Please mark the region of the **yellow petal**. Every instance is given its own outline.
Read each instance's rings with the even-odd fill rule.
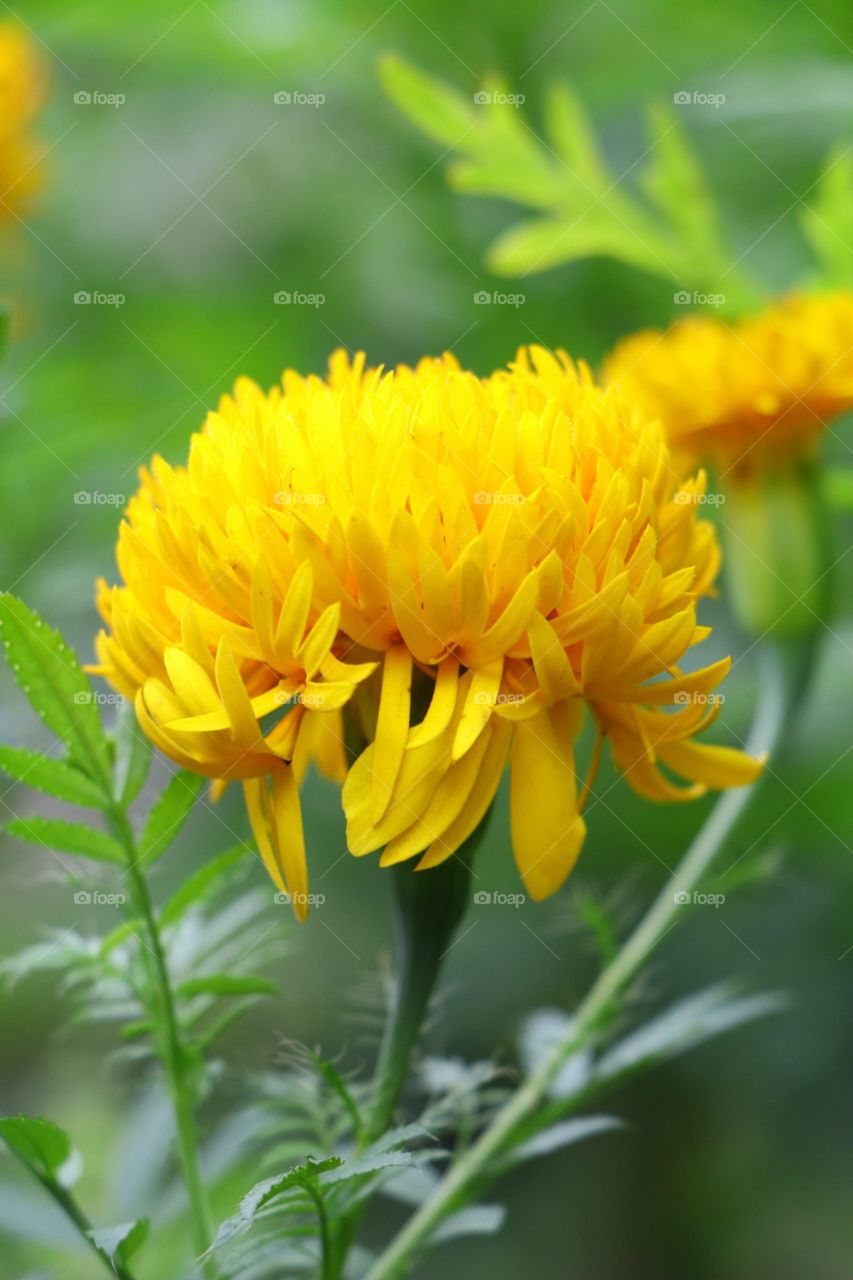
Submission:
[[[511,759],[510,786],[510,825],[514,856],[525,886],[536,902],[548,896],[561,886],[573,868],[585,838],[586,826],[577,809],[577,791],[572,744],[558,716],[549,711],[515,725]]]

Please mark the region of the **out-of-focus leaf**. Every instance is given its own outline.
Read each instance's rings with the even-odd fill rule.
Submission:
[[[140,728],[133,705],[127,702],[120,706],[115,734],[115,752],[114,779],[115,793],[123,807],[129,806],[142,790],[148,775],[152,754],[152,744]]]
[[[8,307],[0,303],[0,364],[3,360],[9,343],[10,321],[10,312]]]
[[[125,1265],[148,1237],[150,1224],[147,1219],[140,1219],[113,1227],[94,1229],[88,1232],[89,1237],[100,1251],[114,1264]]]
[[[473,1235],[494,1235],[502,1226],[506,1216],[506,1209],[500,1205],[483,1204],[465,1208],[447,1218],[439,1227],[431,1238],[434,1243],[445,1243],[451,1240]]]
[[[437,141],[451,147],[455,146],[474,124],[476,118],[473,105],[441,81],[420,71],[396,55],[388,54],[381,59],[379,65],[380,79],[387,94],[402,112],[418,127]]]
[[[76,764],[103,789],[105,798],[109,798],[110,776],[109,752],[92,690],[73,652],[58,633],[46,625],[38,615],[9,593],[4,593],[0,598],[0,634],[12,672],[36,712],[65,745]]]
[[[812,194],[807,197],[800,211],[801,223],[820,265],[820,281],[830,287],[853,287],[853,157],[846,146],[831,153],[826,166]]]
[[[529,219],[511,228],[496,239],[487,255],[488,266],[496,272],[507,275],[524,275],[549,269],[567,262],[595,256],[606,256],[618,258],[640,268],[659,274],[666,270],[665,249],[651,236],[642,238],[629,227],[607,220],[598,208],[592,207],[580,215]]]
[[[233,847],[204,864],[200,869],[187,879],[163,908],[160,914],[161,927],[176,923],[193,904],[204,900],[226,883],[234,870],[244,864],[247,856],[252,854],[251,847],[241,844]]]
[[[597,1064],[595,1075],[599,1081],[643,1068],[686,1051],[724,1032],[773,1013],[778,1013],[789,1006],[789,999],[779,992],[736,998],[728,986],[722,984],[681,1001],[648,1023],[635,1030],[612,1047]]]
[[[33,816],[25,819],[13,819],[4,827],[8,833],[22,840],[53,850],[57,850],[119,865],[124,862],[123,847],[109,835],[84,825],[57,819],[49,819],[38,816]]]
[[[412,1165],[412,1155],[407,1151],[378,1151],[374,1149],[342,1162],[333,1170],[322,1177],[321,1184],[326,1187],[391,1168]]]
[[[616,1117],[605,1115],[598,1115],[568,1120],[551,1125],[507,1154],[507,1162],[514,1164],[549,1154],[562,1148],[602,1133],[624,1128],[624,1122]]]
[[[139,855],[142,862],[151,863],[160,857],[174,840],[190,813],[205,782],[203,776],[181,769],[174,774],[152,808],[144,825],[139,843]]]
[[[73,765],[22,748],[0,745],[0,768],[12,778],[68,803],[90,808],[104,808],[105,798],[101,789],[88,777]]]
[[[533,1074],[567,1033],[571,1020],[563,1011],[554,1007],[534,1011],[524,1019],[519,1032],[519,1053],[526,1076]],[[574,1096],[579,1093],[591,1079],[593,1068],[593,1055],[587,1049],[570,1056],[552,1081],[547,1096],[558,1098]]]
[[[223,972],[190,979],[180,984],[177,989],[177,995],[186,998],[199,995],[234,996],[253,994],[277,994],[279,989],[276,983],[262,977],[251,975],[230,975]]]
[[[57,1125],[43,1118],[20,1115],[11,1117],[0,1117],[0,1135],[11,1149],[40,1178],[66,1188],[72,1186],[81,1171],[81,1164],[68,1134]]]
[[[827,471],[824,478],[824,490],[827,500],[834,509],[844,512],[853,511],[853,470],[846,468],[832,468]]]

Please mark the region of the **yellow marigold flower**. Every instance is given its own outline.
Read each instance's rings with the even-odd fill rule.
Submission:
[[[511,769],[511,835],[516,860],[530,896],[542,899],[566,880],[587,830],[581,813],[599,751],[581,785],[576,775],[573,745],[588,713],[633,787],[658,801],[680,800],[753,780],[761,764],[731,749],[694,742],[720,708],[712,692],[728,671],[729,659],[685,675],[681,663],[708,630],[696,623],[696,602],[711,590],[720,557],[712,526],[698,518],[694,497],[704,478],[676,485],[660,427],[633,414],[619,395],[598,389],[586,369],[536,348],[485,381],[461,369],[451,355],[387,373],[336,353],[327,380],[290,373],[268,395],[243,378],[193,439],[186,468],[156,459],[127,511],[118,542],[119,587],[100,586],[99,604],[108,629],[98,637],[99,671],[135,700],[141,726],[170,757],[215,779],[243,780],[254,833],[273,879],[297,898],[308,881],[296,783],[310,755],[343,783],[348,845],[357,856],[382,848],[383,866],[419,856],[418,870],[439,865],[472,834],[490,806],[507,761]],[[345,722],[363,750],[346,771]]]
[[[604,381],[618,386],[643,412],[661,418],[676,457],[688,471],[708,462],[724,474],[731,470],[747,473],[811,451],[826,424],[853,405],[853,292],[839,291],[826,294],[794,294],[763,311],[734,323],[704,315],[679,320],[667,332],[645,331],[621,341],[603,367]]]
[[[41,186],[39,162],[43,148],[32,136],[33,123],[43,104],[45,93],[45,79],[41,61],[26,31],[13,22],[0,22],[0,218],[10,218]]]

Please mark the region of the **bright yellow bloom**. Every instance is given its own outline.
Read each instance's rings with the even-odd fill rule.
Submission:
[[[44,103],[45,79],[41,63],[33,44],[24,29],[11,22],[0,22],[0,219],[9,218],[24,205],[41,184],[39,160],[43,149],[32,136],[33,121]]]
[[[604,382],[617,385],[644,413],[662,419],[675,455],[688,472],[708,462],[721,472],[749,472],[811,452],[825,425],[853,405],[853,292],[839,291],[830,294],[792,295],[759,314],[733,324],[708,316],[691,316],[674,324],[667,332],[645,331],[621,341],[604,366]]]
[[[357,856],[382,848],[383,866],[419,856],[418,870],[442,863],[474,832],[490,805],[508,761],[513,852],[528,891],[537,900],[556,890],[570,872],[586,835],[581,811],[599,757],[596,749],[584,783],[575,776],[574,743],[588,714],[634,788],[659,801],[681,800],[754,779],[761,764],[733,750],[693,741],[720,708],[713,691],[728,671],[728,659],[686,675],[681,662],[708,631],[696,623],[696,601],[711,590],[720,559],[713,529],[697,515],[702,477],[677,487],[660,428],[635,416],[617,394],[596,388],[587,370],[535,348],[485,381],[461,369],[451,356],[384,373],[337,353],[326,380],[289,373],[268,395],[243,378],[193,439],[186,469],[156,459],[128,510],[117,545],[122,587],[101,586],[99,604],[108,629],[98,640],[100,671],[134,700],[144,730],[172,759],[217,779],[244,781],[253,830],[274,880],[297,896],[307,879],[296,781],[310,755],[343,783],[348,845]],[[343,724],[360,754],[347,772]]]

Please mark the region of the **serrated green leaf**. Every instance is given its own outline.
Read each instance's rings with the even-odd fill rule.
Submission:
[[[199,995],[238,996],[253,994],[261,994],[276,995],[279,989],[276,983],[262,977],[251,975],[235,975],[220,973],[190,979],[177,986],[177,996],[188,998]]]
[[[181,769],[174,774],[152,808],[144,825],[139,844],[139,854],[141,862],[150,863],[158,859],[174,840],[188,817],[205,782],[204,778],[200,775]]]
[[[315,1052],[309,1051],[309,1058],[314,1067],[345,1106],[357,1134],[361,1130],[361,1116],[359,1108],[350,1090],[334,1065]]]
[[[455,146],[473,125],[476,118],[473,105],[443,82],[422,72],[396,55],[387,54],[379,61],[379,76],[386,93],[399,109],[419,128],[429,136],[448,146]]]
[[[109,795],[110,764],[108,747],[92,690],[73,652],[57,632],[45,624],[41,618],[11,594],[5,593],[0,596],[0,636],[13,674],[36,712],[66,746],[74,762]]]
[[[99,1250],[114,1264],[125,1265],[141,1246],[149,1234],[150,1224],[147,1219],[140,1219],[117,1226],[90,1230],[87,1234]]]
[[[6,824],[5,830],[15,837],[54,851],[61,851],[119,865],[123,865],[124,857],[122,846],[107,834],[84,825],[57,819],[49,819],[38,816],[33,816],[25,819],[17,818]]]
[[[9,1117],[0,1117],[0,1135],[11,1149],[40,1178],[64,1187],[71,1186],[81,1170],[74,1147],[68,1134],[56,1124],[43,1118],[20,1115]]]
[[[820,265],[820,282],[829,287],[853,287],[853,157],[846,146],[832,152],[813,192],[807,197],[799,211],[802,226]]]
[[[318,1161],[309,1156],[304,1162],[285,1172],[266,1179],[256,1184],[241,1200],[236,1214],[220,1225],[212,1248],[218,1248],[249,1228],[258,1212],[279,1196],[290,1190],[311,1185],[316,1186],[320,1176],[338,1168],[344,1162],[338,1157],[331,1157]]]
[[[337,1168],[323,1175],[320,1181],[322,1186],[326,1187],[339,1184],[390,1168],[408,1166],[413,1163],[411,1154],[406,1151],[380,1151],[373,1149],[363,1154],[341,1162]]]
[[[93,781],[73,765],[22,748],[0,745],[0,767],[8,776],[61,800],[87,808],[103,808],[106,802],[103,792]]]
[[[599,144],[580,100],[566,84],[552,87],[547,97],[545,117],[547,132],[556,152],[571,171],[591,192],[605,190],[613,181],[606,164]]]
[[[578,215],[566,215],[560,218],[538,218],[525,220],[500,235],[493,244],[487,256],[488,267],[500,275],[525,275],[550,269],[568,262],[597,256],[614,257],[656,274],[667,274],[666,256],[668,249],[651,237],[641,237],[628,225],[609,219],[599,206]]]
[[[248,855],[252,855],[254,851],[247,845],[237,845],[212,859],[186,880],[169,901],[164,906],[160,914],[160,923],[162,927],[176,923],[194,903],[203,901],[229,881],[232,872],[244,865]]]
[[[128,702],[120,707],[115,734],[115,761],[113,774],[116,795],[123,807],[128,807],[142,790],[147,778],[152,757],[152,744],[140,728],[133,705]]]

